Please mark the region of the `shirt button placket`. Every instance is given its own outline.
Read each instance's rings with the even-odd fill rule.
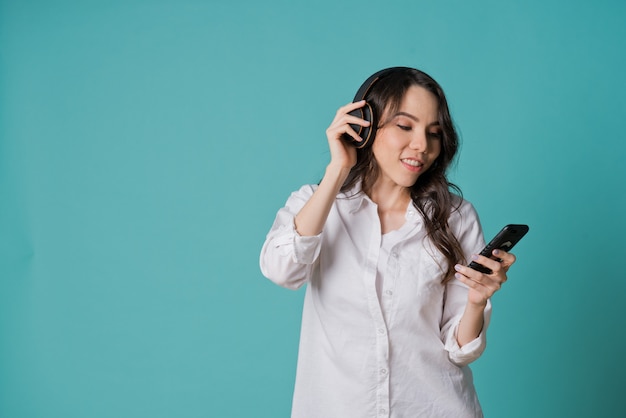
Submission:
[[[376,290],[376,277],[380,246],[380,230],[377,230],[375,234],[372,234],[372,240],[370,243],[370,251],[367,258],[366,275],[366,288],[370,312],[374,320],[376,332],[376,361],[378,370],[384,369],[389,370],[389,343],[388,332],[383,313],[383,308],[380,303]],[[376,393],[376,406],[380,416],[388,417],[389,403],[389,389],[388,373],[377,376],[376,383],[377,388]],[[383,414],[379,413],[384,410]]]
[[[389,394],[388,352],[388,343],[389,345],[388,334],[386,328],[380,327],[377,330],[378,335],[377,339],[378,353],[378,384],[377,382],[378,389],[377,400],[378,406],[378,416],[384,417],[388,416]]]

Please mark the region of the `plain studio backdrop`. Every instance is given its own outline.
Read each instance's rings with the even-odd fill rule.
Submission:
[[[296,360],[303,292],[278,288],[260,275],[258,253],[276,212],[292,190],[320,179],[329,160],[325,132],[338,107],[350,101],[359,85],[372,73],[387,66],[414,66],[431,74],[443,85],[462,138],[461,153],[451,176],[479,211],[487,240],[506,223],[529,223],[531,230],[514,252],[520,257],[505,287],[494,298],[494,315],[486,354],[473,365],[477,389],[487,417],[614,417],[623,415],[626,284],[625,261],[626,47],[626,4],[622,1],[362,1],[276,1],[158,0],[68,1],[4,0],[0,2],[0,416],[4,418],[285,417],[289,415]]]

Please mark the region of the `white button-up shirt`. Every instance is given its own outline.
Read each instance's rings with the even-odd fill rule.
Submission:
[[[262,273],[279,285],[295,290],[307,283],[303,312],[296,380],[292,410],[292,418],[439,417],[482,417],[468,364],[478,358],[485,348],[485,332],[489,322],[491,305],[487,305],[483,330],[477,339],[461,347],[457,344],[456,331],[467,301],[467,287],[456,279],[442,285],[447,263],[427,238],[422,218],[412,205],[407,208],[405,224],[386,245],[383,241],[376,204],[363,193],[339,194],[320,235],[308,237],[300,236],[294,228],[294,218],[318,186],[308,185],[293,193],[278,214],[262,248],[260,262]],[[462,201],[460,208],[451,215],[449,224],[468,259],[484,247],[483,233],[476,213],[470,202]]]

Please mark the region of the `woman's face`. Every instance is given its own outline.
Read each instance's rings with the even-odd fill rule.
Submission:
[[[380,169],[379,177],[376,181],[376,186],[391,187],[400,186],[406,188],[413,186],[421,174],[427,171],[440,154],[441,148],[441,128],[438,121],[438,101],[434,95],[422,87],[415,85],[408,89],[397,112],[393,115],[384,114],[382,120],[387,122],[377,132],[373,145],[373,154]]]

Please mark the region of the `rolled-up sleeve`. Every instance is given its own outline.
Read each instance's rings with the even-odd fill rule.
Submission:
[[[307,185],[291,195],[284,207],[280,209],[262,247],[260,258],[260,267],[264,276],[281,286],[291,289],[298,289],[309,280],[313,268],[319,256],[321,243],[321,234],[314,236],[300,236],[295,228],[295,217],[314,192],[314,186]]]
[[[483,327],[479,336],[472,341],[460,347],[457,338],[459,324],[467,303],[468,287],[458,280],[453,278],[446,286],[441,334],[444,345],[449,354],[450,361],[459,366],[464,366],[476,360],[484,351],[486,347],[486,333],[491,317],[491,301],[488,301],[483,314]],[[465,201],[459,209],[452,224],[467,261],[472,255],[478,252],[486,245],[478,216],[474,208],[470,203]]]
[[[491,302],[488,301],[483,314],[483,327],[478,337],[466,344],[460,347],[457,339],[458,329],[467,299],[467,289],[461,282],[448,284],[446,303],[449,307],[449,314],[455,313],[447,322],[447,326],[443,333],[444,346],[448,353],[450,361],[460,367],[467,365],[479,358],[486,348],[486,333],[491,317]]]

